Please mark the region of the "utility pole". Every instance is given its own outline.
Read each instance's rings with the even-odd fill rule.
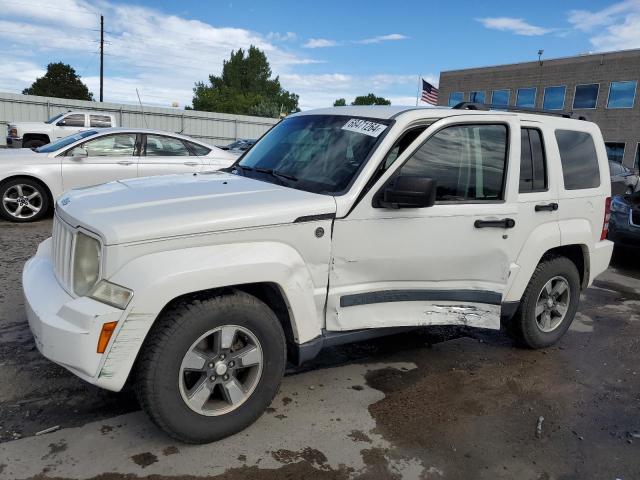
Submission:
[[[103,84],[104,62],[104,18],[102,14],[100,17],[100,86],[99,101],[103,103]]]

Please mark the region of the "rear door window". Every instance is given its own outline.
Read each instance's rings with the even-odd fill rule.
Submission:
[[[90,126],[92,127],[103,128],[108,128],[112,126],[111,123],[111,119],[109,116],[99,115],[90,115]]]
[[[546,159],[540,130],[529,128],[521,128],[521,155],[520,184],[519,193],[546,191],[547,189]]]
[[[566,130],[556,130],[555,134],[560,153],[565,189],[568,190],[595,188],[600,185],[600,175],[597,155],[594,142],[590,133]]]

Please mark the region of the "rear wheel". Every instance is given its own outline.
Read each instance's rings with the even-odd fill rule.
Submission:
[[[261,415],[276,394],[284,372],[286,357],[285,337],[278,319],[265,303],[244,292],[236,292],[226,295],[183,303],[164,314],[150,334],[137,365],[136,382],[138,397],[143,408],[157,425],[178,440],[190,443],[206,443],[231,435],[247,427]]]
[[[49,197],[46,188],[38,182],[28,178],[14,178],[0,184],[0,212],[2,216],[11,221],[22,223],[35,221],[41,219],[47,212],[49,208]]]
[[[557,256],[544,259],[537,267],[524,294],[518,311],[511,321],[510,331],[519,343],[530,348],[543,348],[555,344],[564,334],[571,324],[578,307],[581,287],[579,273],[574,263],[566,257]]]

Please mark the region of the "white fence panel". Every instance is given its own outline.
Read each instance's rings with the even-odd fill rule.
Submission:
[[[190,110],[144,106],[144,115],[139,105],[106,103],[4,93],[0,93],[0,147],[6,145],[6,125],[13,121],[44,121],[56,114],[72,110],[79,110],[114,113],[119,126],[149,128],[179,133],[197,138],[212,145],[225,145],[239,138],[258,138],[278,121],[277,119]]]

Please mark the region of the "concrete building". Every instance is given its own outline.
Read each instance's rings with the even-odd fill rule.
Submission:
[[[636,49],[529,62],[441,72],[439,86],[439,105],[453,105],[462,101],[468,101],[498,105],[507,105],[568,112],[574,112],[574,116],[583,116],[599,125],[604,137],[610,159],[638,168],[640,164],[640,101],[636,98],[640,81],[640,49]]]

